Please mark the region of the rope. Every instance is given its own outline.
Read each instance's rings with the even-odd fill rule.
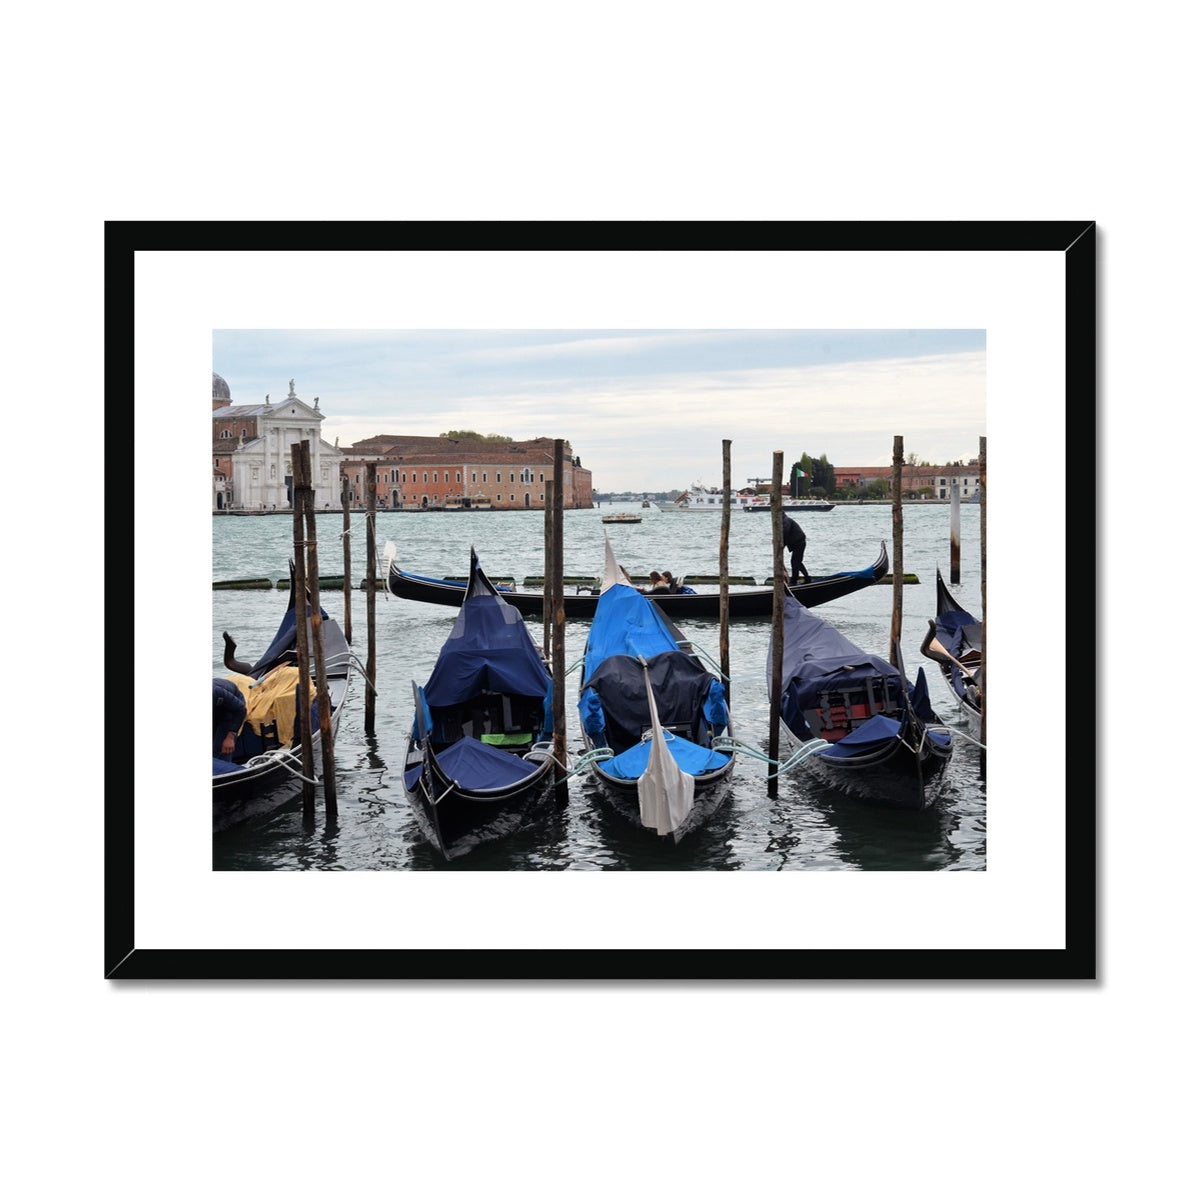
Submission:
[[[814,738],[813,740],[800,746],[790,758],[783,763],[778,765],[778,770],[772,774],[768,772],[768,778],[775,778],[797,767],[808,758],[825,750],[829,744],[820,738]]]
[[[295,752],[290,750],[277,755],[270,754],[255,756],[242,765],[247,769],[262,765],[273,765],[282,767],[303,782],[315,785],[321,781],[315,779],[311,779],[303,775],[302,771],[294,768],[286,758]]]
[[[981,749],[986,751],[986,745],[962,731],[948,726],[942,727],[949,733],[954,736],[959,737]]]
[[[729,677],[723,674],[720,664],[701,648],[693,644],[692,649],[693,654],[707,662],[715,671],[719,679],[726,683],[729,683]]]

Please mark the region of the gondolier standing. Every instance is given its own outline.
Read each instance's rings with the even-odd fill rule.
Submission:
[[[811,578],[804,563],[806,547],[806,535],[797,522],[787,515],[783,513],[782,522],[783,545],[791,552],[790,573],[790,585],[795,586],[798,581],[798,574],[802,572],[806,585]]]

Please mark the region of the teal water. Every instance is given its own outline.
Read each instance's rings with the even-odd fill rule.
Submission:
[[[373,737],[364,733],[364,681],[354,679],[336,744],[338,817],[327,823],[319,787],[315,827],[305,825],[298,791],[277,810],[213,837],[213,866],[219,870],[815,870],[890,871],[984,870],[986,862],[986,793],[981,750],[960,736],[937,802],[925,813],[893,812],[852,801],[821,786],[800,768],[780,779],[776,798],[768,796],[765,762],[740,756],[728,800],[712,821],[676,847],[665,847],[608,812],[585,774],[571,779],[566,803],[505,842],[484,846],[448,865],[420,839],[400,778],[412,710],[412,679],[423,683],[454,620],[455,609],[398,600],[382,591],[376,599],[376,723]],[[425,574],[466,574],[471,544],[492,577],[542,575],[544,524],[542,513],[402,514],[382,512],[376,517],[380,573],[384,542],[394,541],[401,566]],[[640,525],[602,525],[603,511],[630,511],[626,504],[564,513],[564,574],[597,575],[602,570],[606,531],[620,560],[634,576],[665,567],[677,575],[718,573],[720,516],[644,511]],[[913,505],[904,509],[903,569],[920,580],[903,588],[903,654],[910,677],[925,661],[918,651],[934,608],[936,567],[949,579],[951,509],[946,505]],[[815,574],[868,567],[883,540],[892,554],[891,506],[838,506],[830,513],[797,514],[808,535],[807,567]],[[294,539],[290,516],[213,517],[212,579],[286,578]],[[769,619],[734,622],[730,628],[731,692],[734,733],[766,752],[769,714],[765,685]],[[286,591],[212,591],[213,674],[224,674],[222,630],[237,640],[240,657],[255,659],[273,635],[286,603]],[[864,648],[886,657],[894,594],[891,585],[876,585],[815,610]],[[771,566],[770,520],[762,514],[734,513],[730,521],[729,572],[766,578]],[[961,604],[980,613],[979,506],[961,507]],[[343,573],[342,517],[339,511],[317,516],[319,569],[323,576]],[[366,593],[354,587],[350,615],[353,651],[365,662],[367,655]],[[356,585],[366,574],[365,515],[351,515],[351,579]],[[928,671],[933,703],[950,728],[966,733],[940,675]],[[717,659],[719,626],[715,620],[680,623],[695,645]],[[578,671],[568,671],[566,703],[568,752],[582,753],[576,714]],[[587,623],[567,622],[565,651],[568,669],[582,656]],[[343,621],[343,594],[322,592],[325,610]],[[540,645],[542,620],[531,619],[531,629]]]

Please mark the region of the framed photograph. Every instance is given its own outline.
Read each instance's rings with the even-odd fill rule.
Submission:
[[[132,467],[107,476],[107,644],[133,647],[134,725],[106,724],[105,977],[115,980],[1087,980],[1096,978],[1096,743],[1092,722],[1066,722],[1046,690],[1046,662],[1070,663],[1071,694],[1095,693],[1096,229],[1095,222],[111,222],[106,225],[106,462],[131,437]],[[920,811],[881,810],[804,788],[774,738],[764,675],[775,625],[770,615],[730,626],[737,644],[719,750],[738,754],[733,797],[702,833],[667,846],[600,811],[569,692],[565,799],[506,848],[442,857],[405,799],[408,736],[421,722],[416,702],[456,612],[360,587],[368,506],[337,507],[337,459],[387,466],[374,539],[420,576],[467,578],[471,553],[515,591],[544,563],[545,458],[566,444],[574,490],[563,571],[603,575],[606,540],[638,576],[654,566],[697,577],[716,560],[720,516],[672,515],[681,494],[722,484],[722,443],[731,442],[745,506],[767,490],[779,454],[809,537],[802,568],[820,582],[867,572],[855,596],[810,606],[868,653],[887,659],[888,614],[904,624],[893,659],[911,682],[924,666],[929,702],[945,714],[951,693],[920,637],[933,618],[934,577],[963,562],[963,595],[985,637],[986,726],[930,721],[953,755],[938,797]],[[308,421],[331,479],[316,476],[323,578],[330,545],[353,545],[349,687],[337,739],[337,809],[302,815],[297,799],[215,836],[187,730],[204,719],[202,661],[220,664],[223,633],[239,646],[224,663],[254,660],[287,608],[288,557],[308,545],[290,515],[294,481],[270,449],[269,419]],[[774,587],[771,519],[738,513],[739,561],[752,587]],[[430,456],[448,441],[500,445],[495,459],[461,450],[461,480]],[[885,501],[891,469],[910,472],[911,504]],[[685,636],[716,655],[719,624],[686,625]],[[566,639],[576,681],[587,628],[581,620]],[[227,437],[203,470],[203,420]],[[890,554],[889,587],[870,574],[878,546]],[[259,592],[219,592],[213,585],[262,576]],[[196,395],[208,369],[214,380],[210,419]],[[513,732],[490,733],[486,753],[502,757]],[[322,592],[322,607],[341,614],[342,590]]]

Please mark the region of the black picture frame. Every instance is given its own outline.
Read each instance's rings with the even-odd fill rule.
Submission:
[[[1067,526],[1065,647],[1074,689],[1088,696],[1096,689],[1096,535],[1095,470],[1097,447],[1097,226],[1094,221],[830,222],[234,222],[110,221],[105,224],[106,458],[129,435],[124,420],[134,391],[135,261],[139,250],[273,250],[550,249],[654,246],[664,250],[759,249],[1013,253],[1042,250],[1061,254],[1065,281],[1062,332],[1066,368],[1064,406],[1070,417],[1071,452],[1064,466]],[[1070,768],[1065,797],[1065,925],[1063,946],[1050,949],[834,949],[790,950],[737,948],[625,950],[293,949],[175,949],[135,945],[135,795],[127,730],[109,717],[105,730],[104,973],[109,980],[518,980],[639,981],[1094,980],[1097,976],[1097,798],[1095,726],[1087,720],[1072,723],[1063,730]],[[117,529],[130,505],[129,482],[110,470],[106,483],[106,639],[110,648],[132,644],[140,600],[129,604],[126,583],[134,563],[121,561],[129,542]]]

